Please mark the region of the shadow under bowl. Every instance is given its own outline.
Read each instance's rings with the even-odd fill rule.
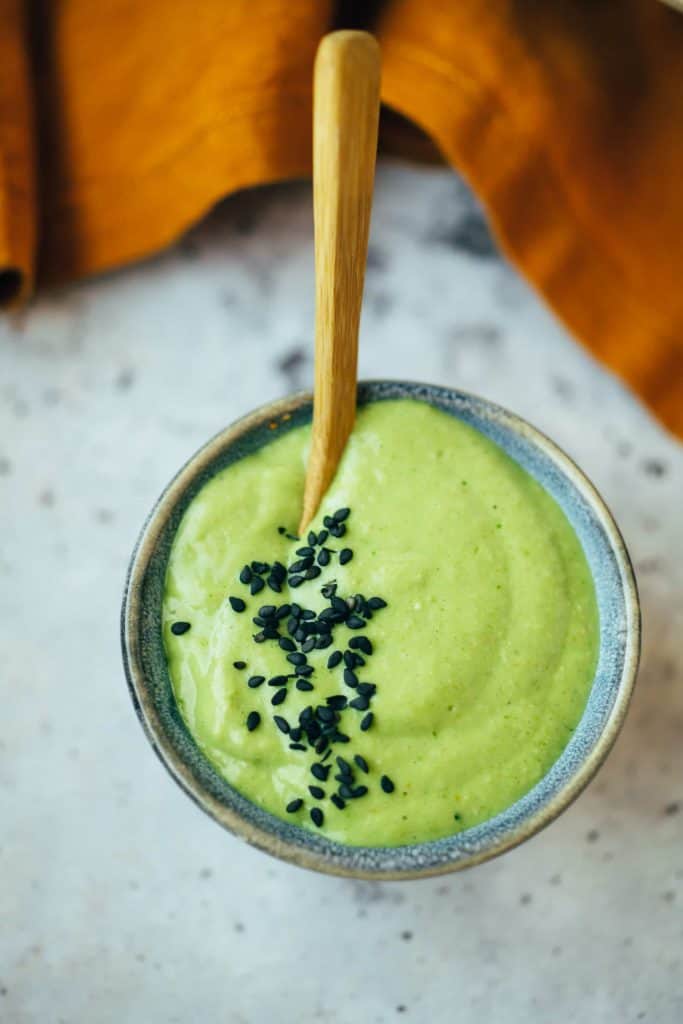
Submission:
[[[218,472],[270,442],[276,424],[278,435],[312,420],[312,396],[302,393],[264,406],[225,429],[191,458],[165,490],[149,516],[134,550],[126,583],[122,612],[122,642],[125,671],[136,712],[157,755],[189,796],[219,823],[263,851],[300,866],[332,874],[372,879],[406,879],[440,874],[470,866],[506,851],[538,832],[570,804],[592,778],[613,745],[627,710],[637,671],[640,647],[640,608],[632,567],[618,528],[600,496],[577,466],[551,441],[520,418],[483,399],[452,389],[408,382],[382,380],[359,384],[358,405],[390,399],[418,399],[468,424],[491,439],[545,488],[565,513],[580,540],[594,580],[600,623],[599,661],[584,713],[567,747],[545,776],[517,802],[486,822],[445,838],[396,847],[349,847],[285,821],[261,809],[233,788],[199,749],[177,707],[166,662],[162,637],[162,608],[166,571],[172,544],[183,514],[200,489]]]

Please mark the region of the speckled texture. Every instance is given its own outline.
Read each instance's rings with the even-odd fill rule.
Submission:
[[[481,394],[515,410],[551,434],[585,469],[613,508],[635,561],[644,613],[644,653],[638,686],[623,733],[595,782],[552,827],[507,856],[458,875],[400,885],[328,878],[272,860],[230,836],[190,803],[152,757],[122,684],[117,630],[120,595],[131,542],[143,517],[177,466],[223,425],[262,402],[311,383],[312,263],[310,196],[305,186],[291,186],[233,200],[173,252],[140,268],[51,295],[0,328],[0,639],[3,715],[0,731],[0,1020],[12,1022],[184,1024],[188,1020],[299,1024],[304,1006],[310,1020],[333,1024],[417,1021],[509,1024],[583,1021],[676,1024],[683,1018],[683,664],[680,639],[683,628],[683,454],[637,403],[570,340],[494,251],[462,248],[460,224],[479,220],[464,188],[446,171],[383,167],[378,182],[360,359],[362,375],[435,380]],[[344,971],[328,971],[331,939]]]

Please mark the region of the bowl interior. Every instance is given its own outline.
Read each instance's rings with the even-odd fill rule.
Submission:
[[[596,673],[585,711],[567,747],[548,773],[524,797],[492,819],[450,837],[401,847],[347,847],[277,818],[248,801],[223,778],[196,745],[176,705],[163,649],[161,619],[165,574],[173,538],[187,506],[212,475],[268,443],[273,436],[272,423],[277,421],[279,434],[311,420],[312,396],[300,395],[260,409],[215,437],[187,463],[160,498],[141,534],[131,562],[122,615],[122,639],[126,672],[136,710],[155,750],[174,777],[199,805],[225,826],[260,848],[301,865],[332,873],[377,878],[407,878],[453,870],[493,856],[522,841],[548,823],[581,791],[609,751],[623,718],[635,678],[639,652],[639,608],[633,573],[620,534],[602,500],[580,471],[554,444],[519,418],[482,399],[449,389],[403,382],[381,381],[361,384],[358,403],[415,397],[463,420],[492,439],[544,486],[565,512],[581,542],[594,579],[600,618],[600,647]]]

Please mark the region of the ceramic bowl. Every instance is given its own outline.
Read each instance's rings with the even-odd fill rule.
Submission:
[[[389,399],[420,399],[473,426],[502,448],[542,485],[562,507],[582,543],[595,583],[600,619],[600,643],[598,664],[585,711],[566,749],[545,776],[523,798],[490,820],[447,838],[397,847],[349,847],[281,820],[251,803],[223,779],[197,746],[177,709],[165,660],[161,629],[164,580],[171,546],[183,513],[202,486],[217,472],[268,443],[276,425],[279,434],[311,420],[312,396],[302,393],[262,407],[221,432],[190,459],[160,497],[142,531],[131,560],[122,608],[122,641],[125,670],[135,709],[151,744],[169,771],[192,799],[219,823],[264,851],[301,866],[333,874],[376,879],[403,879],[434,875],[470,866],[508,850],[539,831],[574,800],[599,768],[613,744],[625,716],[637,672],[640,642],[640,617],[637,590],[628,554],[611,514],[587,478],[558,447],[522,419],[481,398],[446,388],[407,382],[377,381],[359,385],[358,404]]]

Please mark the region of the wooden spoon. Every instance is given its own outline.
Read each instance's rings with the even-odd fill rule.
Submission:
[[[317,53],[314,76],[313,157],[316,292],[314,405],[312,435],[299,536],[305,531],[333,477],[355,420],[358,334],[366,260],[377,143],[380,81],[380,52],[373,36],[359,31],[337,31],[323,38]]]

